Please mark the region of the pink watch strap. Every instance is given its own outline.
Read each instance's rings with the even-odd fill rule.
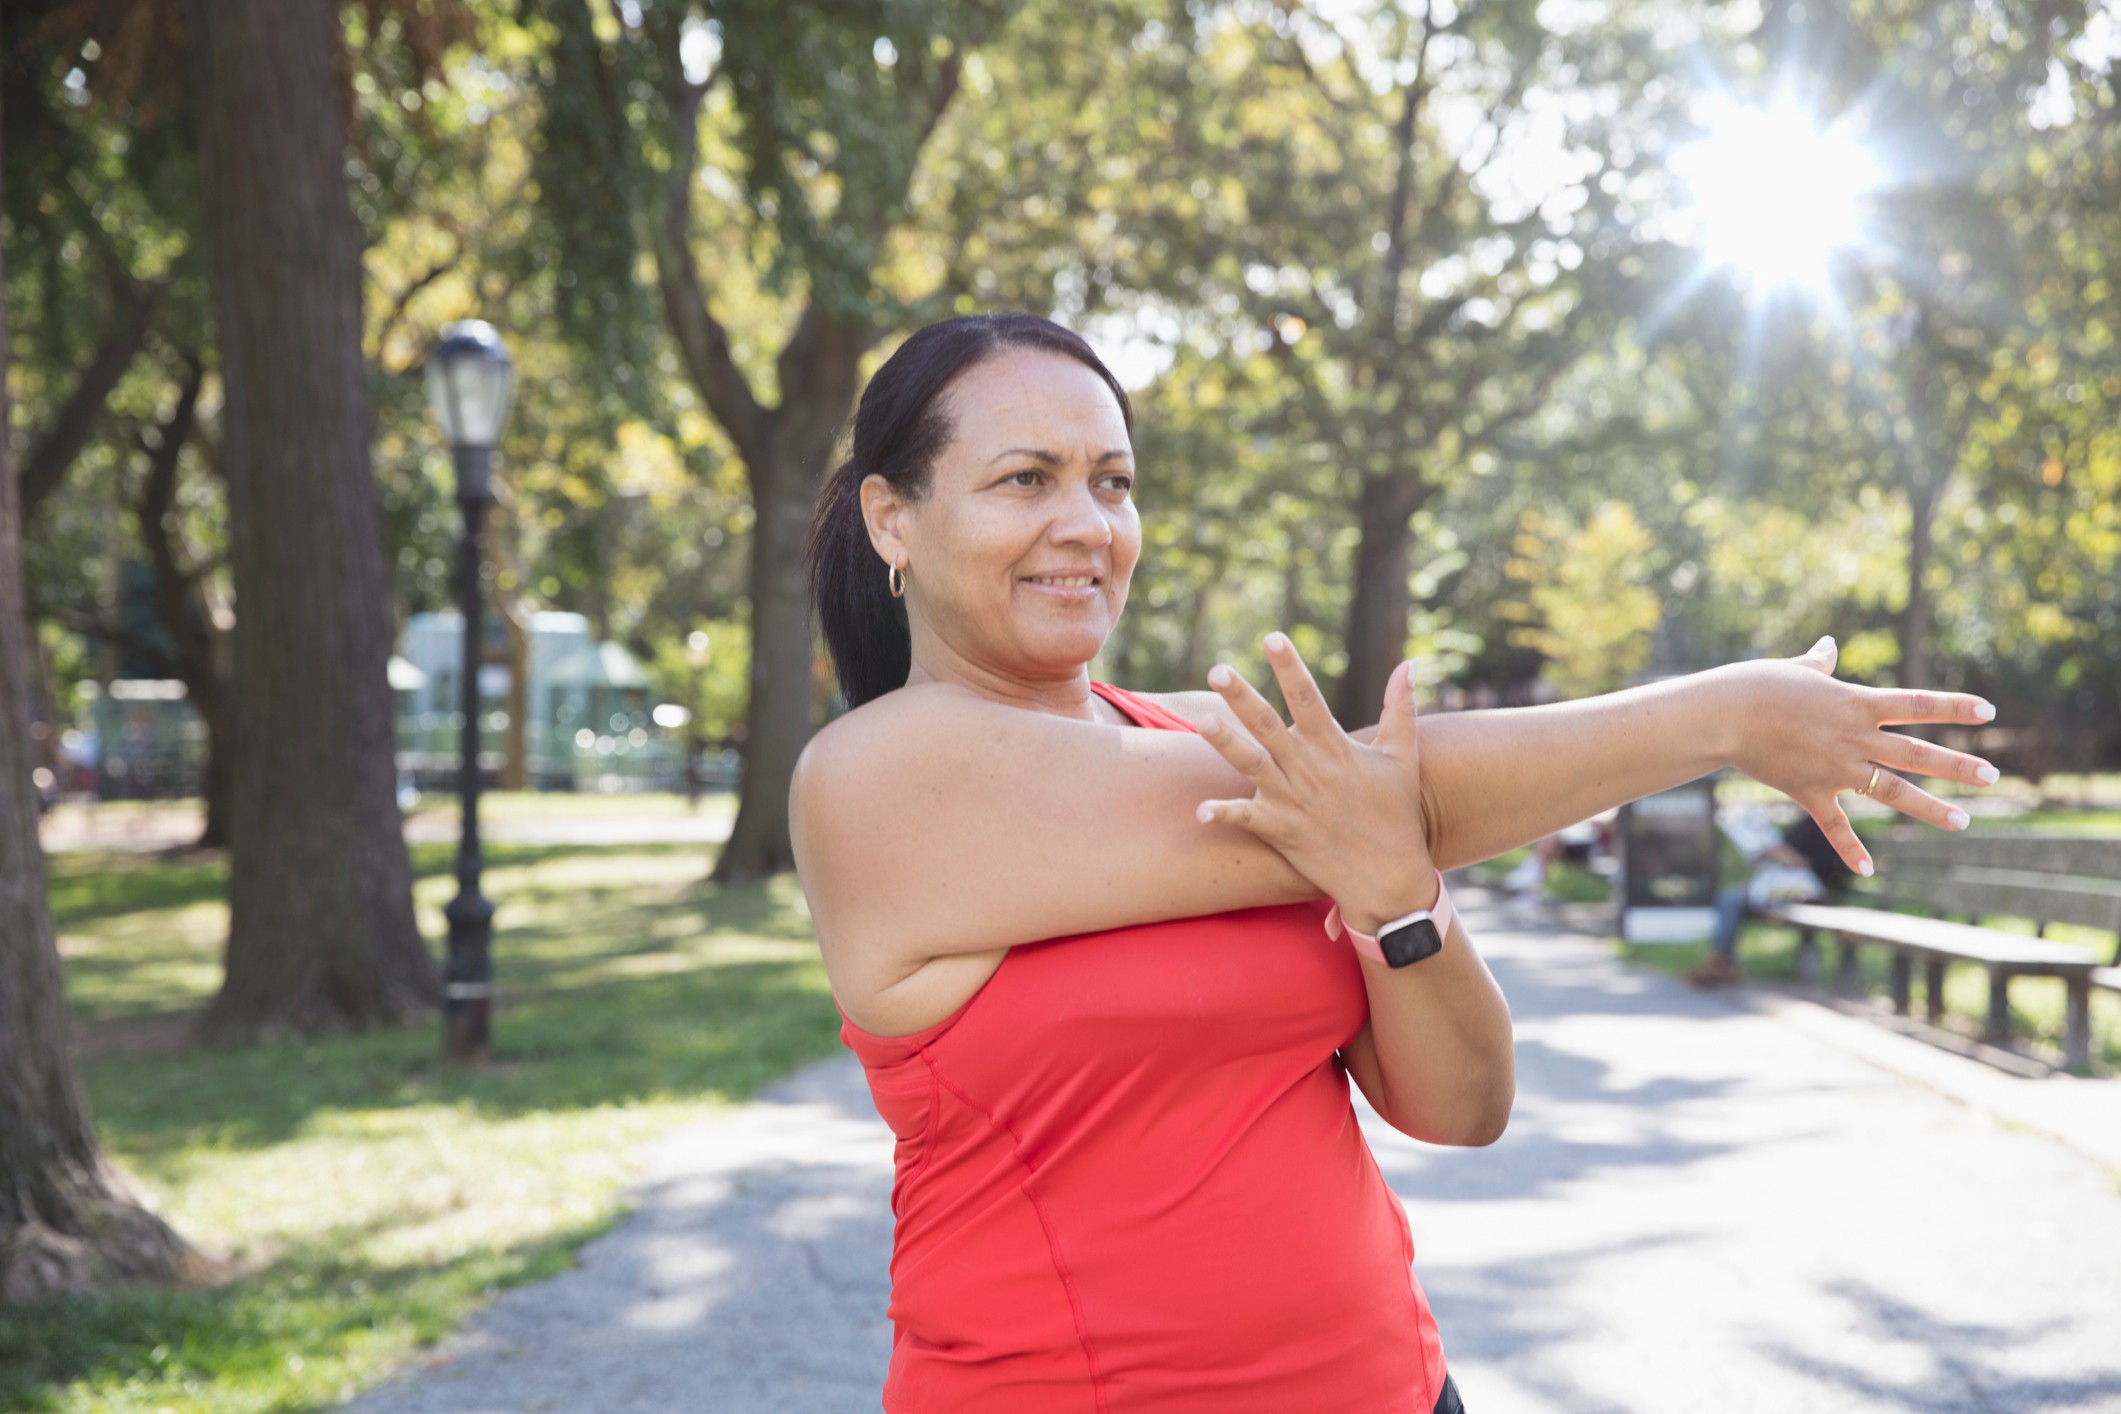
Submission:
[[[1440,936],[1447,936],[1455,915],[1448,891],[1439,872],[1437,898],[1431,905],[1385,923],[1375,935],[1365,933],[1343,924],[1337,903],[1332,907],[1325,920],[1325,931],[1329,938],[1345,935],[1358,954],[1382,963],[1386,961],[1379,942],[1379,936],[1427,915],[1434,923]]]

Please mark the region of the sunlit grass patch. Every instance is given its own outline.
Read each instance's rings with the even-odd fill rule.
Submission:
[[[742,1098],[800,1063],[836,1051],[837,1019],[795,880],[725,889],[706,883],[707,859],[696,849],[557,850],[492,848],[484,888],[497,905],[494,1064],[476,1072],[442,1067],[438,1025],[229,1051],[93,1044],[98,1035],[147,1015],[193,1012],[212,995],[226,921],[214,865],[194,866],[180,888],[141,858],[56,856],[54,895],[76,1012],[91,1042],[85,1073],[105,1145],[168,1218],[230,1273],[227,1280],[192,1292],[119,1294],[12,1314],[0,1324],[0,1409],[217,1411],[310,1409],[330,1405],[419,1353],[500,1287],[552,1272],[620,1210],[638,1140]],[[422,928],[439,947],[442,905],[456,890],[446,846],[415,849]]]

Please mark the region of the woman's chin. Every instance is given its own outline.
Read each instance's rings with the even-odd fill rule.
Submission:
[[[1110,634],[1111,624],[1100,615],[1095,625],[1087,622],[1079,626],[1058,627],[1048,626],[1022,634],[1017,638],[1026,658],[1048,668],[1063,668],[1072,671],[1089,663],[1103,648]]]

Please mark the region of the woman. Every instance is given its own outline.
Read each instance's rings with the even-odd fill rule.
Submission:
[[[1415,730],[1409,667],[1393,674],[1379,725],[1344,734],[1284,636],[1266,643],[1292,722],[1225,667],[1204,691],[1134,694],[1087,677],[1117,619],[1140,548],[1127,397],[1085,343],[1043,318],[1001,314],[951,320],[917,332],[873,376],[813,527],[809,563],[822,628],[852,710],[817,734],[799,761],[790,798],[796,853],[833,991],[897,1148],[889,1411],[1273,1411],[1446,1411],[1460,1408],[1418,1279],[1408,1224],[1355,1125],[1348,1078],[1395,1129],[1436,1144],[1487,1144],[1503,1132],[1514,1090],[1507,1004],[1460,926],[1448,921],[1435,955],[1396,969],[1350,945],[1444,903],[1440,874],[1663,787],[1733,764],[1806,804],[1859,870],[1869,866],[1834,793],[1859,787],[1923,820],[1951,824],[1948,807],[1880,766],[1975,781],[1982,762],[1878,728],[1887,722],[1974,721],[1985,704],[1957,695],[1885,692],[1834,682],[1830,639],[1800,659],[1747,663],[1580,703],[1442,717]]]

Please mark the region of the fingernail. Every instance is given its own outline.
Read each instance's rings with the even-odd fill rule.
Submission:
[[[1823,635],[1813,646],[1813,651],[1816,651],[1823,646],[1830,646],[1834,644],[1834,640],[1832,635]]]
[[[1954,809],[1947,814],[1947,821],[1950,827],[1955,830],[1962,830],[1966,828],[1969,822],[1968,814],[1962,810]]]
[[[1993,720],[1996,715],[1996,709],[1993,704],[1986,701],[1978,701],[1974,708],[1974,715],[1977,720],[1985,722]]]
[[[1232,676],[1231,671],[1226,665],[1218,665],[1210,670],[1208,677],[1210,684],[1218,688],[1228,686]]]
[[[1285,635],[1279,631],[1273,631],[1266,636],[1265,645],[1269,651],[1278,653],[1286,650],[1289,645],[1289,641]]]
[[[1198,808],[1196,812],[1197,820],[1201,823],[1211,823],[1213,819],[1213,811],[1211,807],[1204,804]]]
[[[2000,777],[1998,769],[1990,765],[1983,765],[1976,770],[1975,777],[1983,785],[1996,783]]]
[[[1869,859],[1865,859],[1858,866],[1858,873],[1863,877],[1872,877],[1875,868]]]
[[[1221,731],[1221,724],[1219,719],[1211,716],[1204,720],[1200,728],[1201,735],[1214,737]]]
[[[1409,687],[1414,686],[1416,681],[1416,663],[1412,660],[1408,660],[1404,665],[1404,670],[1406,681]]]

